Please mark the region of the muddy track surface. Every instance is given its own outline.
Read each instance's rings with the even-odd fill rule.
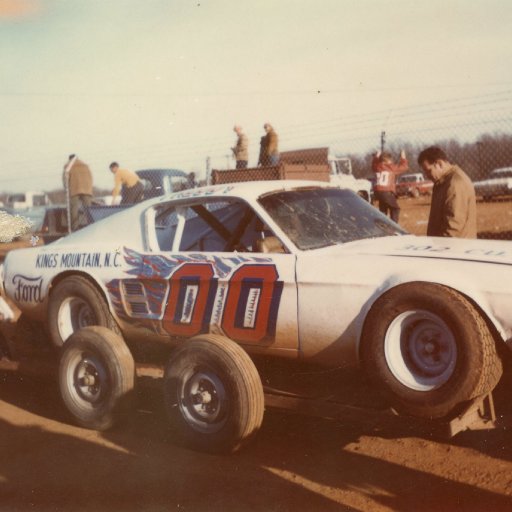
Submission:
[[[174,444],[163,412],[159,374],[145,371],[138,381],[136,406],[124,423],[114,430],[104,433],[82,429],[72,425],[60,400],[58,388],[50,365],[17,364],[4,359],[0,363],[0,510],[78,511],[150,511],[173,510],[208,511],[316,511],[342,510],[372,511],[512,511],[512,428],[464,432],[451,439],[440,439],[427,432],[420,433],[406,424],[356,420],[309,417],[267,409],[262,429],[253,443],[239,453],[229,456],[213,456],[190,451]],[[307,383],[312,375],[298,372],[294,378]]]

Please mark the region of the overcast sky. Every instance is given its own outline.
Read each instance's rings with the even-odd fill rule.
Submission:
[[[279,133],[281,150],[328,144],[350,153],[356,131],[378,143],[381,129],[388,129],[392,138],[392,122],[404,108],[417,113],[422,105],[454,106],[462,99],[494,98],[512,91],[512,2],[508,0],[237,0],[0,0],[0,191],[19,191],[38,188],[49,190],[59,187],[62,167],[69,153],[76,153],[91,166],[97,187],[112,187],[108,165],[113,159],[134,170],[146,167],[175,167],[203,172],[208,155],[214,167],[225,167],[234,141],[233,123],[243,125],[251,142],[251,165],[256,163],[263,122],[271,122]]]

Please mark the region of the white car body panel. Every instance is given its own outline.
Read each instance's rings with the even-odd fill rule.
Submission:
[[[488,317],[504,340],[512,339],[512,295],[502,287],[504,282],[512,282],[512,248],[508,242],[490,241],[474,241],[406,236],[354,242],[344,247],[329,248],[310,255],[305,253],[298,257],[297,272],[299,295],[299,312],[315,310],[315,322],[302,321],[304,315],[299,314],[300,338],[309,340],[307,344],[300,344],[305,357],[327,363],[337,345],[342,352],[341,360],[354,362],[357,354],[358,342],[366,315],[375,301],[387,291],[401,284],[416,281],[440,284],[457,290],[472,300]],[[323,326],[321,333],[317,329],[318,325]]]

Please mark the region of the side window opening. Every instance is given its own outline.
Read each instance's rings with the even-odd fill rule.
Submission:
[[[159,250],[164,251],[199,252],[285,252],[283,245],[261,221],[250,206],[243,201],[229,201],[224,200],[178,206],[160,205],[156,208],[155,219],[154,223]],[[262,241],[271,237],[267,244]]]
[[[160,250],[165,251],[170,251],[172,248],[176,232],[178,221],[178,215],[176,209],[167,205],[163,207],[156,207],[155,224],[156,236],[158,244]]]

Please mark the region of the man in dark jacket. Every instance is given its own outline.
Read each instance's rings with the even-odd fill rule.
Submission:
[[[418,163],[425,173],[434,183],[432,199],[427,231],[427,236],[469,238],[477,238],[476,201],[474,187],[468,176],[456,165],[450,163],[444,151],[437,147],[429,147],[421,152],[418,158]]]
[[[80,213],[81,209],[91,205],[93,194],[93,181],[92,174],[87,164],[78,159],[75,154],[69,156],[68,161],[64,167],[63,178],[64,186],[69,198],[70,218],[71,230],[74,231],[79,228],[80,220]]]
[[[270,123],[264,123],[264,129],[266,133],[260,140],[260,151],[258,165],[265,166],[276,166],[279,162],[278,136]]]

